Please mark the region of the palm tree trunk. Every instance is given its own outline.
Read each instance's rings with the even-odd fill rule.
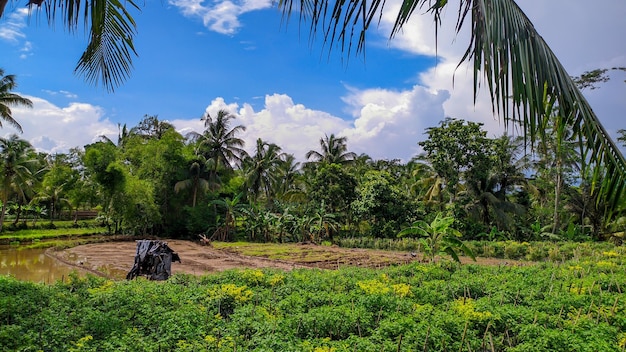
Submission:
[[[21,216],[22,208],[21,204],[18,204],[18,208],[17,206],[15,221],[14,219],[13,224],[14,225],[16,226],[19,222]]]
[[[199,182],[197,178],[195,180],[194,178],[193,193],[192,208],[195,208],[197,199],[197,192],[199,185],[198,187],[198,182]]]
[[[2,201],[2,206],[0,212],[0,232],[2,232],[4,223],[6,210],[7,206],[8,196],[8,189],[9,185],[5,184],[3,186],[2,196],[1,203]]]
[[[2,232],[3,228],[4,221],[5,217],[6,207],[6,201],[3,201],[2,203],[2,207],[0,213],[0,232]]]
[[[557,162],[556,172],[557,170],[556,179],[555,189],[554,212],[554,220],[553,224],[552,233],[555,234],[560,224],[559,221],[559,213],[560,199],[562,179],[561,171],[560,162]]]

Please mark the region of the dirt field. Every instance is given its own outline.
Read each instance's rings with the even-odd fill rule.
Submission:
[[[172,264],[172,274],[181,273],[200,275],[238,268],[276,268],[286,270],[297,268],[312,268],[335,269],[342,266],[378,267],[411,262],[421,259],[421,255],[411,255],[411,253],[344,248],[306,244],[273,245],[265,247],[261,244],[255,244],[239,246],[228,246],[220,249],[210,246],[204,246],[196,242],[180,240],[167,240],[168,245],[181,257],[181,263],[176,262]],[[136,248],[135,241],[110,242],[81,245],[60,251],[49,250],[47,254],[68,265],[85,271],[115,279],[123,279],[133,265]],[[486,258],[477,258],[477,263],[484,265],[519,265],[510,261]],[[468,258],[462,258],[462,262],[467,263],[473,262]],[[254,251],[254,256],[241,254]],[[283,250],[277,255],[276,247]],[[267,247],[267,254],[263,251]]]

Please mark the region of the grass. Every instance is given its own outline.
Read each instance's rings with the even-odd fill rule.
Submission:
[[[290,243],[263,243],[241,242],[212,242],[213,247],[220,250],[225,250],[243,255],[286,261],[307,265],[312,264],[320,264],[324,267],[335,267],[340,264],[342,265],[347,264],[365,265],[370,267],[385,266],[398,262],[398,258],[393,256],[392,252],[387,256],[382,254],[377,256],[365,255],[361,252],[357,251],[351,252],[346,252],[346,250],[336,251],[331,250],[329,246],[306,245]]]
[[[213,242],[212,244],[216,249],[225,250],[248,256],[253,256],[262,257],[275,260],[289,260],[308,252],[299,247],[303,247],[301,246],[289,244],[267,243],[237,242]]]
[[[91,227],[87,228],[67,228],[45,229],[32,229],[20,230],[12,232],[7,232],[0,234],[0,244],[30,242],[53,239],[65,239],[62,241],[67,242],[67,238],[106,234],[108,230],[104,227]]]

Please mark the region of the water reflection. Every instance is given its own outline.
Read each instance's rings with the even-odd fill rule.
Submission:
[[[45,249],[23,249],[12,247],[0,246],[0,275],[10,275],[20,280],[37,282],[52,283],[67,277],[69,273],[74,269],[50,257],[45,254]]]

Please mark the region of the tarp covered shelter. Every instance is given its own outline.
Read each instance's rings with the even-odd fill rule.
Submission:
[[[173,261],[181,262],[179,255],[168,246],[167,242],[155,240],[138,240],[137,243],[137,248],[133,266],[125,278],[131,280],[139,276],[144,275],[151,280],[167,280],[171,275],[171,265]]]

